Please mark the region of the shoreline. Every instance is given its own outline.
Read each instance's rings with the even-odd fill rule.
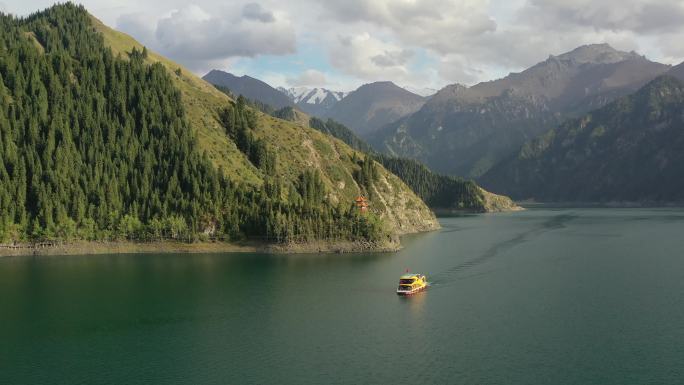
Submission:
[[[528,208],[615,208],[636,209],[641,208],[660,209],[684,208],[684,202],[671,202],[667,203],[651,202],[570,202],[544,202],[528,200],[515,202],[523,207]]]
[[[502,208],[479,210],[471,209],[449,208],[432,208],[433,211],[438,218],[443,217],[466,215],[488,214],[505,213],[512,213],[516,212],[525,211],[526,207],[523,206],[517,202],[513,205]]]
[[[61,256],[119,254],[157,254],[174,253],[189,254],[212,253],[255,253],[278,254],[352,253],[367,252],[393,252],[402,249],[399,240],[388,240],[384,242],[318,241],[305,243],[277,244],[268,244],[253,242],[230,243],[226,242],[200,242],[188,243],[172,241],[139,242],[127,241],[76,241],[47,246],[41,243],[33,244],[21,244],[14,246],[0,245],[0,258],[18,256]]]
[[[502,210],[498,210],[482,211],[470,209],[460,209],[442,208],[438,208],[432,209],[435,214],[437,218],[448,217],[460,216],[465,215],[481,215],[492,214],[509,213],[513,213],[527,210],[527,208],[520,206],[515,206],[514,208]]]

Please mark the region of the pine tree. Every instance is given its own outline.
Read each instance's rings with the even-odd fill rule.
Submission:
[[[0,14],[0,144],[0,242],[52,239],[119,239],[148,240],[170,238],[188,241],[196,239],[207,229],[215,229],[214,235],[219,239],[234,240],[251,237],[286,242],[334,237],[348,239],[381,237],[382,229],[370,227],[354,212],[332,205],[326,198],[326,187],[319,172],[305,171],[295,183],[285,183],[278,176],[276,153],[258,135],[258,114],[245,98],[240,98],[220,111],[219,116],[227,135],[261,172],[265,181],[262,187],[235,185],[229,181],[221,170],[214,169],[207,155],[201,151],[186,117],[180,92],[173,84],[172,77],[161,64],[147,64],[147,48],[134,48],[125,56],[114,56],[91,26],[91,19],[83,7],[67,3],[21,19]],[[361,167],[365,178],[374,179],[373,161],[366,159]],[[44,52],[24,36],[26,31],[32,31]]]

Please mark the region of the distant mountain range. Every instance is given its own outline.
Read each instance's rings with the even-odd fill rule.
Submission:
[[[305,88],[305,87],[285,89],[281,87],[277,89],[286,94],[297,107],[308,114],[323,118],[331,118],[349,127],[357,134],[365,138],[380,128],[418,110],[426,102],[424,97],[400,87],[391,82],[375,82],[361,86],[356,90],[348,93],[328,90],[323,88]],[[430,95],[431,89],[423,89],[418,91]]]
[[[524,145],[518,154],[492,168],[481,180],[485,187],[509,194],[515,198],[561,202],[684,202],[684,82],[672,76],[660,76],[632,95],[622,97],[597,110],[567,122]]]
[[[669,70],[669,66],[653,62],[635,53],[618,51],[605,44],[583,46],[562,55],[554,56],[520,73],[514,73],[502,79],[481,83],[471,87],[456,85],[447,86],[430,98],[420,110],[384,127],[370,138],[370,143],[380,150],[392,154],[411,157],[422,161],[438,172],[478,178],[500,161],[518,150],[522,144],[536,137],[570,117],[574,117],[603,106],[619,97],[632,93],[649,81]]]
[[[418,111],[425,102],[425,98],[400,87],[391,82],[384,81],[366,84],[352,92],[333,106],[325,115],[345,125],[362,137],[367,137],[373,134],[379,129],[403,117]]]
[[[288,96],[279,91],[262,81],[246,75],[239,77],[227,72],[216,70],[212,70],[203,77],[202,79],[214,85],[228,88],[235,96],[242,95],[247,98],[267,104],[277,109],[290,106],[294,107],[295,105]]]
[[[257,107],[277,118],[293,121],[305,127],[314,129],[341,140],[354,149],[362,152],[398,176],[432,208],[441,212],[463,211],[476,212],[506,211],[520,209],[510,199],[484,190],[472,181],[433,173],[417,161],[378,154],[350,129],[328,117],[324,120],[313,117],[309,119],[305,114],[297,112],[290,105],[276,111],[259,97],[276,93],[288,96],[291,103],[296,103],[296,108],[301,109],[307,106],[322,106],[329,102],[334,112],[341,105],[341,110],[357,108],[362,118],[369,117],[369,122],[387,115],[391,119],[393,113],[401,114],[401,109],[391,110],[396,104],[401,105],[402,100],[415,100],[422,104],[423,98],[407,91],[389,82],[380,82],[365,85],[348,95],[320,88],[309,89],[305,88],[275,89],[263,82],[246,76],[239,77],[220,71],[211,71],[203,79],[219,83],[234,95],[241,95],[260,103]],[[354,111],[350,110],[349,115],[354,115]]]
[[[378,82],[365,85],[347,95],[323,89],[285,90],[291,102],[304,111],[303,105],[318,106],[315,115],[340,122],[368,141],[379,152],[423,162],[437,173],[474,178],[490,191],[507,194],[515,198],[554,201],[608,202],[613,201],[684,202],[684,194],[680,180],[684,180],[684,170],[679,153],[684,146],[681,132],[684,125],[684,101],[681,97],[684,77],[684,63],[673,67],[652,61],[634,52],[618,51],[606,44],[582,46],[561,55],[553,56],[519,73],[513,73],[501,79],[480,83],[470,87],[454,84],[443,88],[433,95],[417,90],[413,93],[390,82]]]
[[[331,118],[349,127],[357,134],[363,137],[367,137],[379,129],[393,122],[418,110],[425,102],[426,98],[398,86],[391,82],[376,82],[364,85],[354,91],[349,93],[319,88],[298,87],[287,89],[281,87],[275,88],[260,80],[245,75],[240,77],[218,70],[212,70],[202,78],[214,85],[227,88],[235,95],[242,95],[250,99],[264,103],[278,109],[289,106],[295,107],[308,114],[322,118]],[[430,93],[431,89],[423,89],[419,92]]]

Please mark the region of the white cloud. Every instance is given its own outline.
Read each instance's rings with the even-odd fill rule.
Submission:
[[[117,22],[117,27],[138,37],[152,48],[194,69],[205,69],[208,63],[227,59],[233,57],[254,57],[260,55],[282,55],[294,53],[296,49],[296,37],[291,22],[283,18],[277,18],[274,13],[266,10],[256,3],[250,3],[238,10],[234,8],[218,14],[209,12],[197,5],[191,4],[171,12],[157,21],[156,26],[150,27],[143,15],[130,14],[122,15]]]
[[[460,44],[471,38],[496,31],[497,25],[494,19],[488,15],[489,1],[484,0],[333,0],[320,3],[328,17],[341,22],[353,23],[364,22],[390,32],[401,44],[412,45],[431,49],[443,54],[448,53],[458,52]]]
[[[375,64],[381,67],[392,67],[405,65],[408,61],[413,55],[413,51],[404,49],[405,50],[391,51],[386,51],[381,54],[375,55],[371,59]]]
[[[250,3],[245,5],[242,11],[242,15],[247,19],[260,21],[264,23],[271,23],[275,22],[275,18],[272,12],[266,10],[262,8],[260,4],[256,3]]]
[[[285,80],[287,84],[293,87],[325,87],[328,83],[326,75],[322,72],[314,69],[309,69],[294,77],[290,77]]]
[[[150,24],[148,16],[143,13],[128,13],[118,17],[116,25],[116,28],[129,34],[143,44],[152,46],[156,44],[155,30],[153,25]]]
[[[364,32],[374,37],[381,34],[384,43],[395,47],[396,51],[422,49],[433,53],[442,85],[446,82],[459,82],[469,84],[519,71],[544,59],[550,54],[559,54],[573,49],[582,44],[608,43],[618,49],[637,51],[655,60],[665,60],[673,64],[684,60],[684,48],[680,42],[684,40],[684,2],[680,0],[515,0],[332,0],[318,3],[326,22],[332,25],[354,26],[359,37]],[[367,78],[382,72],[391,76],[406,77],[401,65],[390,67],[394,71],[383,72],[357,57],[364,49],[356,49],[346,66],[342,58],[331,63],[347,72]],[[378,53],[374,64],[402,64],[389,59],[393,56]],[[338,43],[330,43],[333,58],[342,56]],[[365,47],[365,52],[378,51],[372,43]],[[413,80],[423,82],[416,73]]]
[[[466,59],[459,55],[446,55],[440,61],[438,71],[440,77],[445,80],[452,82],[463,84],[468,84],[474,82],[484,75],[482,72],[468,63]]]
[[[404,77],[410,72],[406,66],[406,60],[396,60],[396,56],[403,56],[401,47],[373,38],[368,32],[355,35],[347,36],[339,36],[332,44],[329,54],[330,63],[336,68],[347,74],[368,80],[387,80],[398,77]]]
[[[684,59],[684,52],[678,50],[684,37],[684,3],[680,0],[603,0],[599,1],[585,0],[529,0],[516,11],[518,25],[525,26],[522,30],[527,36],[536,36],[539,41],[545,45],[547,51],[555,49],[559,52],[566,51],[582,44],[606,42],[620,50],[633,50],[641,53],[653,60],[659,60],[674,64]]]
[[[684,59],[684,0],[325,0],[229,0],[191,0],[190,5],[181,0],[167,0],[163,2],[142,2],[138,0],[81,0],[97,16],[130,34],[151,48],[200,72],[214,67],[223,68],[238,61],[244,61],[241,70],[257,77],[269,76],[285,85],[299,77],[287,74],[300,73],[304,82],[306,69],[315,68],[325,74],[327,84],[340,83],[341,88],[351,88],[352,84],[378,80],[390,80],[403,85],[439,87],[454,82],[470,84],[516,72],[545,59],[550,54],[558,55],[583,44],[606,42],[621,50],[634,50],[652,59],[675,65]],[[24,15],[49,5],[53,0],[36,0],[25,2],[0,0],[6,2],[6,11]],[[260,61],[262,55],[288,55],[295,54],[288,68],[279,68],[277,62]],[[276,78],[275,73],[286,74]]]
[[[664,60],[671,63],[678,63],[684,61],[684,44],[681,43],[684,41],[684,34],[680,33],[667,33],[669,34],[664,34],[652,39],[654,41],[650,44],[661,46],[662,58]]]
[[[530,0],[524,12],[535,18],[541,15],[546,25],[556,29],[560,27],[573,28],[579,26],[589,27],[598,30],[629,31],[647,34],[665,31],[681,30],[684,19],[684,4],[679,0],[604,0],[600,1],[588,0]]]

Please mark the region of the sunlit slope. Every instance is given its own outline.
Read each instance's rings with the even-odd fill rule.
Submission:
[[[258,124],[255,134],[266,141],[277,154],[278,163],[277,174],[286,180],[293,181],[306,169],[319,169],[329,192],[329,200],[334,203],[351,204],[354,198],[359,195],[361,190],[353,177],[353,172],[359,168],[352,160],[354,151],[343,142],[300,124],[278,119],[258,112]],[[218,120],[218,111],[230,102],[230,98],[183,67],[149,50],[147,61],[159,62],[167,68],[181,91],[188,118],[198,137],[201,148],[206,151],[215,166],[222,167],[225,173],[236,182],[260,185],[263,180],[262,172],[252,165],[225,133]],[[386,222],[398,234],[429,230],[439,227],[434,215],[421,199],[412,192],[400,179],[377,164],[380,176],[373,188],[375,193],[370,205]],[[142,50],[143,46],[130,36],[111,29],[92,16],[93,26],[104,36],[105,44],[109,45],[115,54],[119,53],[124,56],[134,48]],[[361,159],[364,154],[357,152],[356,156]]]
[[[226,135],[216,119],[216,111],[230,101],[228,97],[181,66],[149,50],[147,60],[154,62],[159,62],[169,69],[171,75],[181,91],[186,109],[186,113],[191,125],[196,131],[201,146],[207,153],[214,164],[223,168],[227,174],[241,181],[256,184],[260,183],[257,169],[251,164]],[[142,51],[144,46],[128,35],[110,28],[91,15],[92,22],[97,31],[103,34],[105,42],[111,48],[115,55],[120,53],[124,58],[134,47]]]

